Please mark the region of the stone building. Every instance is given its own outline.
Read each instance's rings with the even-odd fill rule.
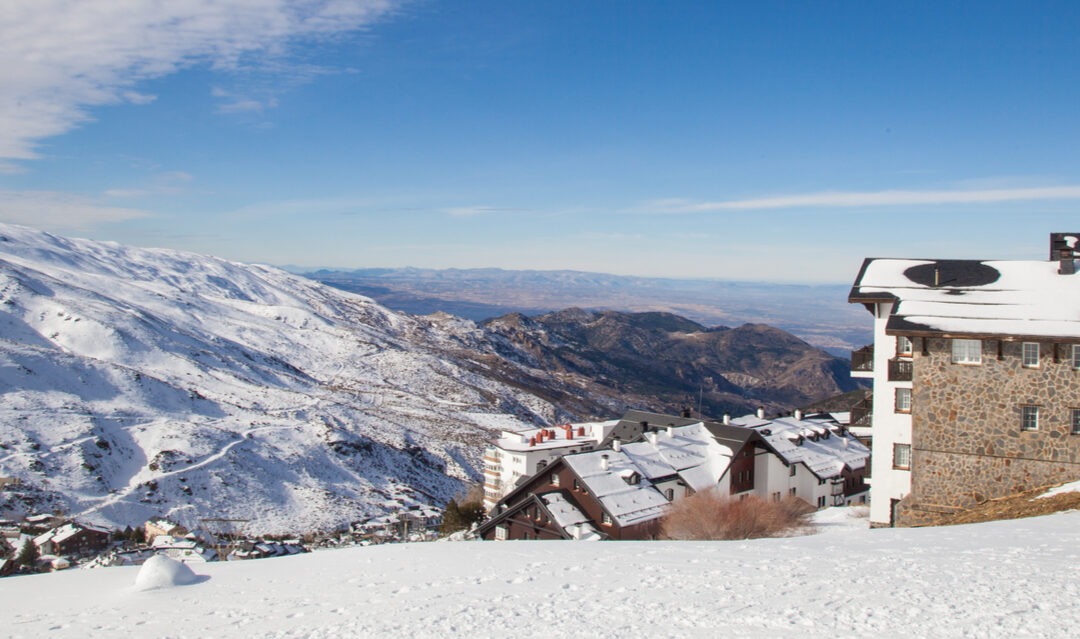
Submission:
[[[853,374],[874,379],[872,419],[874,433],[871,502],[871,525],[917,525],[946,522],[951,514],[991,499],[1080,478],[1080,279],[1075,267],[1080,234],[1052,234],[1050,261],[1013,261],[866,259],[856,280],[848,301],[863,304],[875,317],[874,346],[853,354]]]

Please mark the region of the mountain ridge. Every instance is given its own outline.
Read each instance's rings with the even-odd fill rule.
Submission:
[[[628,408],[673,411],[686,406],[706,365],[651,366],[663,348],[714,365],[717,357],[694,354],[694,343],[761,334],[777,349],[783,333],[751,328],[712,328],[666,313],[600,313],[575,308],[535,318],[518,315],[485,325],[443,313],[416,317],[392,311],[366,298],[272,268],[180,252],[64,238],[22,227],[0,225],[0,475],[20,481],[0,491],[0,514],[53,509],[108,525],[136,524],[152,516],[170,516],[191,527],[208,516],[246,519],[248,532],[289,533],[340,528],[347,523],[417,504],[442,503],[480,476],[483,445],[502,429],[619,415]],[[707,393],[705,408],[735,410],[760,402],[777,409],[787,405],[747,387],[765,373],[718,373]],[[726,348],[752,361],[752,352],[734,343]],[[815,350],[792,337],[796,350]]]
[[[323,269],[302,273],[306,276],[338,288],[372,297],[389,308],[422,315],[441,310],[479,322],[513,312],[536,316],[574,306],[597,311],[647,312],[652,311],[670,312],[708,326],[764,323],[784,329],[819,347],[840,355],[873,341],[861,309],[846,303],[850,284],[787,284],[721,279],[688,279],[656,278],[565,270],[538,271],[489,268],[463,269],[429,269],[411,268]]]

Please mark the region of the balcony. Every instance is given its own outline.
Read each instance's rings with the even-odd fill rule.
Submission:
[[[872,426],[873,401],[872,396],[868,396],[857,403],[851,408],[849,426],[861,426],[868,427]]]
[[[913,375],[913,362],[909,359],[900,359],[899,358],[889,360],[888,367],[888,381],[912,381]]]
[[[851,353],[851,365],[852,377],[871,377],[874,369],[874,349],[873,345],[868,345]]]

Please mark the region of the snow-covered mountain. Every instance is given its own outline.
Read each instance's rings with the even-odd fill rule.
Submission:
[[[371,301],[280,270],[168,250],[137,249],[115,244],[63,238],[22,227],[0,225],[0,475],[21,481],[0,491],[0,510],[59,509],[83,519],[122,526],[163,514],[191,525],[201,518],[243,519],[245,532],[298,532],[330,528],[418,501],[445,501],[478,474],[482,444],[491,429],[566,417],[548,401],[506,379],[544,375],[495,356],[474,323],[450,317],[419,318],[392,312]]]

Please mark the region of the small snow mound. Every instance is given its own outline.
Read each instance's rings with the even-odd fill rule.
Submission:
[[[1036,497],[1040,499],[1052,497],[1056,495],[1074,492],[1080,492],[1080,481],[1067,483],[1049,490],[1045,493]]]
[[[184,563],[163,555],[155,555],[146,561],[142,566],[135,580],[135,585],[138,590],[147,590],[192,584],[199,580],[198,576]]]

